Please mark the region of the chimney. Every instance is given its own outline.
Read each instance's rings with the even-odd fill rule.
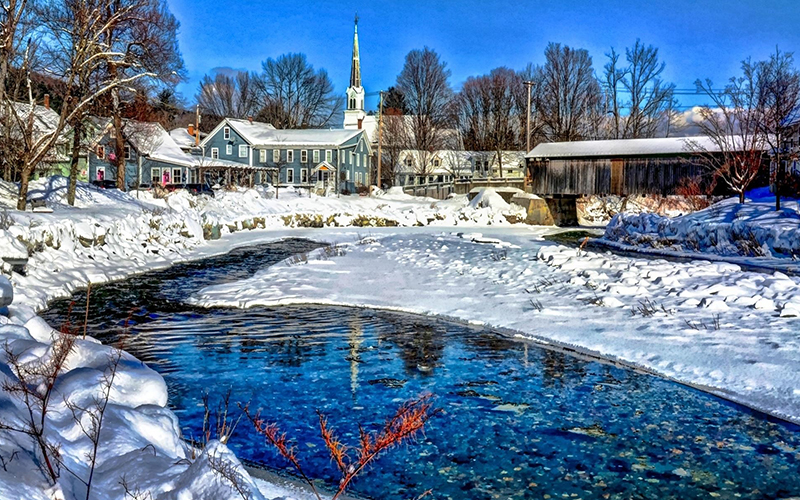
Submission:
[[[46,109],[50,109],[50,96],[49,94],[45,94],[44,97],[44,106]]]
[[[250,123],[252,124],[253,122],[253,118],[252,116],[248,116],[247,118]]]
[[[188,129],[187,131],[190,136],[194,137],[195,133],[194,126],[195,125],[191,123],[188,125]]]
[[[361,130],[362,128],[362,126],[363,118],[359,118],[358,121],[358,129]]]

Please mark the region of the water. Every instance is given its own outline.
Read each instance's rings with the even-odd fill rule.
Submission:
[[[345,442],[357,444],[358,422],[369,427],[382,422],[401,402],[425,392],[433,393],[441,412],[415,444],[390,451],[353,484],[356,492],[381,499],[411,499],[431,488],[434,498],[782,498],[800,493],[800,437],[795,426],[775,422],[739,406],[671,382],[510,340],[493,332],[415,316],[376,311],[317,306],[231,310],[198,310],[181,304],[182,297],[209,283],[241,278],[293,252],[310,249],[310,242],[295,241],[240,251],[235,255],[141,276],[94,290],[89,330],[112,341],[134,306],[127,348],[165,376],[170,389],[170,404],[178,414],[187,436],[199,436],[202,423],[201,397],[207,390],[213,405],[230,389],[233,401],[250,403],[297,441],[298,453],[308,475],[334,483],[337,475],[318,435],[316,409],[323,411]],[[241,423],[230,444],[239,456],[279,469],[288,465]],[[45,317],[56,323],[64,319],[68,306],[65,302],[54,305]]]

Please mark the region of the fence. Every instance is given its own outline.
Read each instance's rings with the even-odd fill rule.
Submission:
[[[424,196],[439,199],[446,199],[451,193],[460,194],[466,194],[476,187],[490,187],[494,188],[505,187],[511,187],[524,189],[524,179],[474,179],[470,181],[465,181],[430,183],[417,185],[404,186],[403,189],[406,194],[417,196]]]

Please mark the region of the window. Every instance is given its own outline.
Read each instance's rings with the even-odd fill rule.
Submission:
[[[356,166],[359,167],[361,166],[361,155],[359,154],[357,155],[356,156]]]
[[[289,183],[294,183],[294,169],[290,169],[292,168],[286,170],[286,182]]]
[[[313,162],[316,164],[320,162],[320,151],[318,150],[314,150],[313,153]]]
[[[101,180],[99,181],[105,180],[105,167],[99,166],[96,171],[97,180]]]
[[[96,151],[96,155],[98,159],[105,159],[106,153],[105,148],[106,147],[102,145],[98,145]]]
[[[435,167],[439,167],[440,165],[440,160],[437,158],[436,157],[433,161],[433,166]]]
[[[345,179],[346,181],[350,181],[350,176],[351,178],[350,172],[351,171],[347,170],[345,172]]]
[[[308,183],[308,170],[307,168],[303,168],[302,170],[301,168],[301,183],[303,184]]]
[[[173,182],[178,183],[183,182],[182,175],[182,170],[179,168],[174,168],[176,169],[172,169],[172,176]]]
[[[272,160],[275,164],[276,163],[280,162],[281,155],[279,149],[273,149]]]
[[[131,158],[131,149],[129,145],[125,145],[124,148],[124,157],[126,160],[130,160]]]
[[[233,147],[231,144],[227,144],[226,147],[226,155],[232,155],[233,153]]]
[[[153,184],[160,183],[161,177],[161,172],[160,168],[153,168],[151,171],[151,183]]]
[[[214,159],[218,159],[219,157],[219,149],[215,147],[211,149],[211,158]]]
[[[230,127],[224,127],[223,132],[223,136],[224,140],[230,140],[231,134]]]
[[[352,151],[350,151],[349,156],[349,163],[352,164],[350,165],[355,164],[355,153]]]
[[[266,163],[267,159],[267,150],[263,149],[260,149],[259,152],[259,162],[264,163]]]
[[[293,163],[294,161],[294,150],[287,150],[287,163]]]
[[[405,166],[408,167],[412,167],[413,165],[413,160],[411,156],[407,156],[405,159]]]
[[[247,158],[248,156],[248,146],[243,144],[239,146],[239,155],[238,153],[239,158]]]
[[[301,150],[301,163],[307,163],[308,161],[308,151],[306,150]]]
[[[332,163],[332,150],[326,150],[325,155],[325,161]]]
[[[360,172],[357,172],[356,175],[356,181],[358,185],[362,184],[362,177]]]

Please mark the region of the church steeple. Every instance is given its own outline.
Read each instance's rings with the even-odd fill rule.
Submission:
[[[366,116],[365,109],[365,91],[362,84],[359,49],[358,36],[358,16],[356,13],[355,20],[355,25],[352,54],[350,84],[346,91],[346,108],[344,112],[344,129],[361,129]]]
[[[353,46],[352,59],[350,83],[350,87],[361,87],[361,73],[359,56],[358,33],[358,16],[356,13],[355,20],[355,25]]]

